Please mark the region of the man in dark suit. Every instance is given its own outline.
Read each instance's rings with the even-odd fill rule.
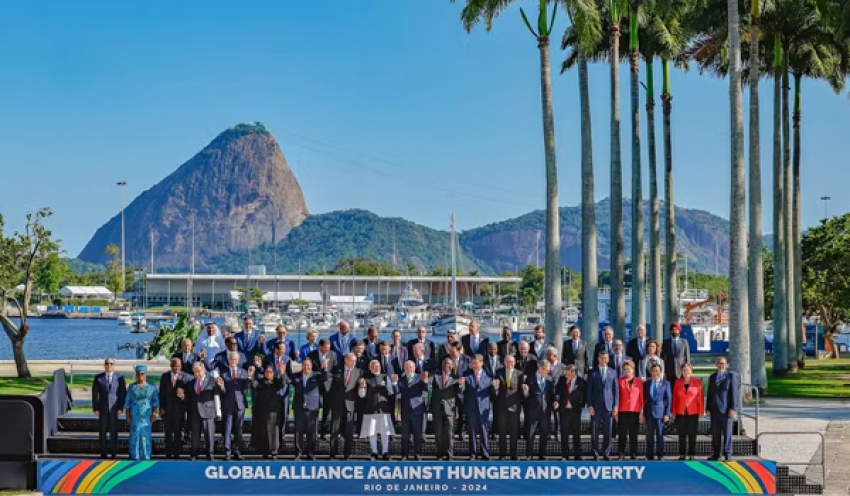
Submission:
[[[519,351],[518,347],[519,347],[518,343],[512,338],[512,332],[510,328],[505,325],[502,330],[502,339],[497,344],[499,357],[504,361],[505,356],[510,355],[517,356]]]
[[[319,340],[319,348],[308,355],[309,359],[313,362],[313,370],[323,370],[322,363],[327,359],[327,370],[332,374],[337,372],[339,364],[336,353],[331,350],[330,342],[324,338]],[[333,401],[330,388],[323,386],[321,390],[322,416],[321,426],[319,430],[322,438],[332,433],[331,429],[332,409]]]
[[[545,342],[545,326],[539,324],[534,327],[534,339],[530,344],[530,353],[534,355],[537,359],[539,361],[545,360],[545,355],[546,351],[551,345]]]
[[[288,331],[285,325],[281,324],[275,328],[276,337],[265,342],[263,346],[263,353],[267,356],[275,353],[278,341],[286,343],[286,350],[285,354],[291,359],[297,361],[299,357],[299,350],[297,350],[293,341],[287,338]]]
[[[615,371],[617,379],[624,376],[625,372],[623,367],[625,363],[629,358],[624,351],[624,346],[622,341],[617,338],[614,342],[614,353],[609,358],[609,368]]]
[[[365,340],[358,339],[355,342],[354,346],[352,350],[356,358],[356,367],[365,372],[369,370],[369,365],[371,361],[371,357],[366,353],[366,349]]]
[[[450,355],[452,346],[453,347],[457,344],[461,344],[459,338],[457,331],[454,329],[448,329],[446,337],[446,342],[442,344],[437,348],[436,355],[436,359],[438,363],[442,363],[442,360]]]
[[[394,363],[396,362],[400,364],[401,368],[395,369],[399,372],[403,370],[403,364],[407,361],[409,356],[406,344],[402,343],[400,331],[396,330],[392,332],[392,341],[390,344],[390,354]]]
[[[186,412],[184,402],[186,385],[192,381],[192,375],[182,372],[182,364],[180,358],[172,358],[170,362],[170,371],[161,376],[158,390],[160,409],[160,416],[164,419],[165,429],[166,459],[178,459],[182,448],[182,433]]]
[[[595,345],[592,365],[594,368],[598,366],[600,353],[604,350],[608,354],[609,358],[614,352],[614,334],[613,330],[609,325],[603,329],[603,340]],[[609,359],[608,363],[608,367],[612,366]]]
[[[293,408],[295,415],[295,435],[296,461],[304,457],[310,460],[315,460],[316,430],[316,424],[320,402],[320,392],[323,388],[328,389],[333,378],[330,372],[328,360],[326,358],[322,372],[313,372],[313,360],[303,360],[301,372],[293,374],[291,382],[294,389]]]
[[[232,455],[237,461],[242,459],[240,452],[242,444],[242,428],[247,401],[244,392],[251,389],[251,379],[254,373],[254,365],[249,366],[247,372],[238,366],[239,354],[232,351],[228,356],[229,366],[222,376],[226,385],[226,389],[221,400],[222,417],[225,423],[224,439],[225,459],[230,460]]]
[[[498,370],[496,376],[498,383],[494,382],[496,393],[494,416],[494,422],[498,430],[500,451],[500,460],[505,460],[507,451],[507,435],[510,435],[510,454],[511,460],[517,460],[518,443],[523,393],[521,387],[524,382],[524,374],[515,367],[516,360],[514,354],[508,354],[504,360],[504,367]]]
[[[356,367],[356,358],[353,353],[349,353],[344,356],[344,362],[339,372],[334,375],[330,389],[333,403],[333,432],[331,441],[330,452],[331,459],[335,458],[338,452],[338,443],[340,435],[345,440],[343,456],[346,461],[350,458],[352,450],[357,408],[359,402],[358,391],[358,383],[364,372]]]
[[[196,361],[204,361],[206,366],[205,357],[206,359],[206,350],[202,350],[204,357],[202,358],[197,354],[193,352],[193,342],[189,339],[184,339],[181,343],[181,351],[173,354],[172,358],[178,358],[181,360],[182,372],[189,375],[192,375],[192,367]]]
[[[421,343],[416,343],[413,348],[413,352],[409,359],[414,362],[416,369],[416,373],[420,374],[424,372],[431,372],[433,367],[431,359],[427,355],[425,348]]]
[[[664,362],[664,367],[667,380],[672,384],[681,376],[681,366],[686,363],[691,363],[689,344],[687,340],[680,338],[681,326],[675,322],[670,325],[670,337],[663,341],[661,353],[661,358]]]
[[[555,396],[555,388],[550,374],[551,368],[550,362],[544,360],[539,362],[538,370],[534,374],[526,375],[522,388],[525,399],[524,408],[526,427],[526,456],[529,461],[533,456],[533,444],[535,433],[539,429],[540,436],[538,450],[538,458],[541,460],[545,459],[549,436],[549,425],[550,413],[553,409],[557,410],[558,406]]]
[[[646,345],[647,341],[646,334],[646,329],[644,325],[641,324],[636,327],[636,337],[628,341],[626,349],[626,354],[636,365],[642,362],[646,355]]]
[[[238,350],[246,356],[248,363],[253,363],[255,355],[264,353],[266,339],[264,334],[253,329],[253,322],[252,318],[246,316],[243,320],[243,331],[234,335],[238,344]]]
[[[464,349],[464,353],[471,358],[477,354],[486,355],[490,343],[489,338],[480,334],[479,325],[476,321],[472,321],[469,325],[469,334],[462,336],[461,341]]]
[[[370,359],[370,360],[376,357],[380,354],[379,342],[378,337],[378,330],[373,326],[371,326],[367,329],[365,343],[365,353]]]
[[[564,365],[559,360],[557,347],[551,346],[546,350],[546,359],[544,360],[550,362],[550,376],[554,387],[563,378],[564,377]],[[557,437],[559,430],[560,423],[558,413],[555,409],[550,409],[549,432],[550,434]]]
[[[645,406],[643,414],[646,425],[646,432],[647,460],[663,459],[664,453],[664,438],[663,434],[664,426],[670,419],[672,400],[672,388],[670,383],[663,379],[660,365],[656,364],[651,367],[651,380],[644,382],[644,390]]]
[[[487,353],[484,358],[484,368],[491,376],[495,377],[496,373],[503,367],[502,360],[498,353],[498,347],[496,343],[489,343]]]
[[[573,456],[574,460],[581,460],[581,415],[586,402],[586,381],[577,374],[577,367],[571,364],[564,367],[564,377],[558,381],[555,387],[556,393],[556,399],[558,403],[561,428],[562,461],[570,458],[570,437],[572,437]]]
[[[426,339],[427,331],[425,326],[418,326],[417,331],[417,337],[408,341],[407,345],[408,355],[408,359],[414,356],[413,350],[414,344],[420,343],[423,345],[425,357],[435,360],[436,347],[433,341]]]
[[[331,335],[329,341],[332,349],[337,355],[337,361],[341,363],[344,356],[352,351],[354,347],[355,339],[351,334],[349,324],[345,321],[341,321],[339,324],[339,329],[338,333]]]
[[[732,439],[735,414],[739,408],[739,398],[740,380],[738,374],[727,370],[727,362],[725,357],[718,357],[716,361],[717,371],[710,376],[707,403],[707,411],[711,418],[712,448],[713,453],[709,460],[719,460],[721,453],[721,436],[723,441],[722,450],[726,462],[731,458],[733,446]]]
[[[581,339],[581,331],[576,325],[570,327],[569,332],[571,339],[564,341],[562,353],[562,363],[565,365],[574,365],[577,375],[583,378],[587,376],[589,360],[589,352],[588,343]]]
[[[473,356],[471,369],[466,376],[459,379],[460,391],[463,401],[464,411],[469,428],[469,432],[471,447],[470,460],[474,459],[476,455],[481,459],[490,460],[488,426],[491,410],[491,399],[494,394],[492,378],[483,368],[484,357],[480,354]]]
[[[245,354],[238,350],[238,340],[232,336],[225,339],[225,345],[228,350],[218,353],[215,357],[213,364],[214,368],[218,370],[219,374],[223,374],[229,366],[228,354],[232,352],[238,353],[239,357],[237,366],[241,368],[246,368],[249,364],[253,363],[253,357],[251,362],[249,362]]]
[[[535,374],[538,368],[536,355],[530,352],[530,343],[524,341],[519,344],[519,353],[516,362],[517,369],[526,376]]]
[[[262,369],[260,373],[267,368],[273,368],[275,378],[283,379],[283,386],[278,392],[281,404],[281,412],[278,416],[279,442],[279,446],[283,446],[283,440],[289,415],[289,407],[290,391],[287,379],[292,373],[292,364],[291,355],[287,353],[288,345],[285,340],[277,340],[272,354],[266,356],[260,367]]]
[[[600,453],[606,461],[610,459],[611,442],[613,423],[613,417],[617,412],[617,408],[619,401],[619,390],[616,374],[608,365],[609,354],[604,349],[599,352],[597,365],[591,373],[587,382],[588,396],[588,410],[591,416],[592,430],[592,447],[594,454],[594,460],[598,460]],[[603,446],[599,447],[599,435],[601,429],[603,436]]]
[[[453,437],[456,406],[459,390],[458,380],[452,372],[452,361],[449,357],[442,360],[442,370],[430,379],[430,389],[431,393],[429,409],[431,413],[436,441],[436,453],[437,459],[448,460],[453,460]]]
[[[118,417],[123,411],[126,394],[126,383],[124,377],[115,371],[115,362],[113,358],[107,358],[104,362],[104,372],[95,376],[92,387],[92,406],[94,414],[98,417],[99,437],[101,448],[101,458],[105,459],[108,453],[114,460],[117,454],[118,440]],[[109,433],[109,437],[107,445],[107,433]]]
[[[397,365],[391,352],[390,344],[386,341],[380,340],[378,346],[379,353],[372,359],[378,360],[381,366],[381,373],[388,377],[394,374],[399,375],[404,369],[404,362],[399,362],[400,367],[396,368]]]
[[[190,418],[191,432],[191,460],[195,460],[198,454],[202,429],[205,437],[205,446],[207,454],[207,460],[212,460],[213,456],[215,436],[215,425],[216,409],[214,399],[215,395],[220,395],[227,390],[223,378],[219,376],[216,380],[206,374],[204,364],[196,363],[193,367],[194,380],[190,383],[187,391],[189,400],[188,414]]]
[[[452,365],[453,378],[457,379],[464,377],[471,368],[471,361],[469,357],[461,352],[462,346],[458,341],[454,345],[449,348],[449,355],[446,357]],[[465,412],[462,401],[456,401],[456,420],[454,423],[455,432],[459,440],[463,441],[465,421]]]
[[[404,363],[404,374],[400,377],[396,374],[389,375],[393,382],[398,388],[401,413],[402,436],[401,440],[402,458],[420,460],[423,449],[423,434],[428,396],[429,376],[428,371],[416,375],[415,365],[411,360]],[[413,438],[413,452],[409,450],[411,434]]]

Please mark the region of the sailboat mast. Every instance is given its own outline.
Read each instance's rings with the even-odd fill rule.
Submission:
[[[454,312],[457,312],[458,305],[457,304],[457,292],[456,269],[456,264],[455,241],[456,236],[455,227],[455,218],[453,213],[451,216],[451,233],[450,237],[451,251],[451,259],[452,277],[451,281],[452,287],[451,286],[452,300],[452,308]]]

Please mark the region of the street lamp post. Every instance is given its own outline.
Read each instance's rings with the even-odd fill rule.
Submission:
[[[828,201],[832,199],[831,198],[830,196],[823,196],[819,198],[823,201],[824,205],[824,219],[828,219],[828,212],[827,207]]]
[[[540,230],[536,230],[535,232],[536,236],[536,261],[535,268],[539,269],[540,268],[539,263],[539,244],[541,232]]]
[[[125,269],[125,258],[126,260],[125,251],[125,199],[124,192],[127,181],[121,181],[116,183],[121,189],[121,269],[122,293],[126,292],[125,279],[126,272]]]

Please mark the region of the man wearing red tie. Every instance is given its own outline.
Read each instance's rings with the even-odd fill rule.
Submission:
[[[224,444],[226,454],[224,459],[228,460],[233,456],[237,461],[242,459],[240,452],[242,443],[242,427],[245,409],[247,402],[245,398],[245,391],[250,389],[251,381],[254,371],[254,366],[249,366],[248,372],[238,366],[239,354],[231,352],[228,356],[229,366],[223,377],[226,385],[226,389],[222,398],[222,415],[225,421]]]
[[[362,375],[362,371],[356,367],[356,357],[353,353],[349,353],[344,356],[344,364],[339,373],[334,376],[331,387],[331,397],[334,403],[332,408],[333,414],[333,431],[330,449],[330,456],[333,460],[337,455],[339,438],[341,434],[345,442],[343,456],[346,461],[351,457],[358,401],[358,383]]]
[[[274,369],[274,378],[285,378],[292,375],[291,364],[291,356],[287,351],[290,347],[286,339],[276,341],[273,354],[268,355],[262,363],[262,369],[270,368]],[[289,415],[290,384],[284,380],[284,387],[277,392],[280,399],[282,408],[281,413],[278,417],[278,428],[280,435],[279,446],[283,446],[283,439]]]
[[[581,417],[586,401],[586,383],[583,378],[578,375],[576,365],[570,364],[564,367],[564,377],[558,381],[555,387],[556,400],[559,404],[561,429],[562,460],[567,460],[570,456],[570,437],[572,437],[572,455],[575,460],[581,460]]]

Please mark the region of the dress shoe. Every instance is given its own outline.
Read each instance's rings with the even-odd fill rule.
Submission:
[[[191,461],[195,461],[196,459],[196,457],[194,456],[190,456],[189,460]]]
[[[378,456],[377,453],[372,453],[370,457],[372,461],[373,461],[377,460]]]
[[[696,458],[693,456],[688,456],[688,458],[686,458],[690,461],[692,461]]]
[[[709,461],[718,461],[720,457],[718,456],[720,455],[713,455],[709,457],[706,459]]]
[[[623,461],[625,460],[625,456],[623,455],[619,455],[618,457],[618,461]]]
[[[681,456],[679,456],[678,460],[683,461],[687,458],[683,455]]]
[[[224,458],[227,461],[231,460],[232,456],[230,453],[227,453]]]
[[[418,454],[414,456],[414,460],[416,461],[420,461],[422,460],[421,455]]]
[[[117,455],[116,454],[112,454],[111,457],[111,459],[115,460]]]
[[[234,459],[240,461],[244,459],[238,451],[237,453],[235,453],[233,457]]]
[[[315,461],[316,459],[314,455],[309,455],[308,454],[307,459],[311,461]]]
[[[300,461],[302,459],[302,455],[299,454],[295,456],[294,460],[296,461]]]
[[[383,456],[383,460],[387,461],[391,461],[391,457],[389,453],[384,453]]]
[[[610,461],[610,457],[608,455],[604,455],[606,456],[603,456],[603,460],[606,461]]]
[[[479,458],[485,461],[490,461],[491,459],[492,458],[488,455],[484,455]]]
[[[518,461],[518,457],[517,455],[513,455],[509,458],[513,461]]]
[[[213,461],[213,456],[214,455],[210,454],[206,456],[207,460],[208,461]]]
[[[107,455],[103,454],[99,456],[101,457],[99,458],[103,459],[107,459]]]
[[[730,462],[731,456],[732,455],[727,454],[724,455],[724,460],[728,462],[729,460]]]
[[[582,461],[582,457],[580,456],[576,456],[575,458],[574,456],[574,461]]]
[[[593,459],[594,461],[598,461],[599,459],[599,455],[594,453],[593,455]]]

